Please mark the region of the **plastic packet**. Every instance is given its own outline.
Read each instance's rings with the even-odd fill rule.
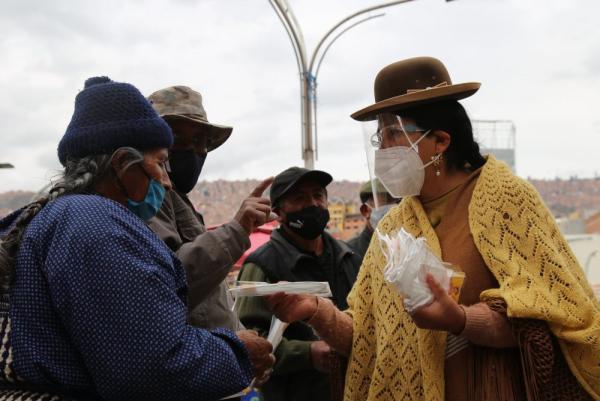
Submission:
[[[283,338],[283,334],[289,325],[289,323],[284,322],[277,318],[273,314],[269,333],[266,339],[273,345],[273,354]]]
[[[383,234],[377,229],[377,234],[382,251],[386,259],[386,265],[384,269],[384,279],[392,284],[402,297],[405,309],[411,314],[415,310],[432,302],[433,296],[426,282],[426,277],[428,273],[457,301],[460,294],[460,290],[465,277],[464,273],[454,271],[449,264],[443,262],[433,254],[422,237],[416,238],[403,229],[392,235]]]
[[[331,297],[332,293],[328,282],[289,282],[277,283],[255,282],[244,282],[239,285],[229,289],[230,293],[237,299],[239,297],[246,297],[270,295],[280,292],[284,292],[290,294],[300,294],[313,295],[323,297]]]
[[[267,339],[272,345],[273,347],[272,353],[274,353],[283,338],[283,334],[289,325],[289,323],[284,322],[280,320],[274,316],[272,316],[271,324]],[[253,379],[250,385],[245,389],[238,393],[234,394],[221,398],[221,400],[224,400],[246,396],[254,391],[255,387],[256,379]]]

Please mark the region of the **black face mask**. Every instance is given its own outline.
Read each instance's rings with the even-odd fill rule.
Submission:
[[[295,212],[287,213],[285,223],[293,232],[306,239],[311,240],[315,239],[322,234],[328,222],[330,217],[328,209],[324,209],[316,206],[311,206]]]
[[[169,154],[169,161],[170,171],[169,176],[175,187],[179,192],[188,193],[193,189],[197,182],[204,163],[206,159],[206,155],[200,156],[193,150],[171,150]]]

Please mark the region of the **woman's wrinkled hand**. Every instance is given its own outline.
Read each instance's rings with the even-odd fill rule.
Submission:
[[[413,321],[419,328],[433,330],[442,330],[457,334],[463,331],[466,321],[466,317],[464,309],[455,301],[448,294],[429,273],[426,278],[429,287],[433,295],[433,301],[429,304],[418,309],[411,314]]]
[[[315,341],[311,343],[310,350],[310,355],[312,364],[315,369],[323,373],[330,373],[330,356],[332,351],[329,345],[323,341]]]
[[[285,322],[291,323],[297,321],[306,320],[312,317],[315,313],[317,309],[317,297],[310,295],[287,294],[282,292],[265,297],[265,300],[269,308],[272,310],[276,317]]]
[[[241,330],[236,332],[237,337],[244,343],[249,354],[257,386],[267,381],[272,371],[273,366],[275,363],[275,357],[272,353],[273,349],[272,345],[265,339],[259,336],[257,332],[252,330]]]

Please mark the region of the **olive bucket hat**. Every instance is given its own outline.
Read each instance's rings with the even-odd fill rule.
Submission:
[[[151,94],[148,99],[158,114],[166,120],[177,119],[188,120],[203,126],[207,129],[207,149],[209,152],[215,149],[224,143],[230,137],[233,127],[215,124],[208,121],[207,114],[202,103],[202,97],[200,93],[186,86],[172,86],[157,91]]]
[[[394,113],[404,109],[438,101],[454,99],[458,100],[471,96],[479,89],[481,84],[477,82],[472,82],[453,84],[446,68],[440,60],[430,57],[417,57],[396,62],[385,67],[377,74],[374,86],[375,103],[352,114],[352,118],[361,121],[374,120],[380,113]]]

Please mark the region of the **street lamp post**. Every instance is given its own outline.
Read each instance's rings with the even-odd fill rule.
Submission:
[[[290,40],[295,54],[300,78],[301,106],[302,156],[306,168],[313,169],[315,156],[318,156],[317,143],[316,109],[317,101],[316,95],[317,77],[319,69],[324,57],[332,44],[344,33],[355,26],[371,19],[383,16],[385,14],[380,14],[367,17],[348,25],[350,21],[366,13],[380,9],[404,3],[415,0],[395,0],[369,7],[358,11],[346,17],[333,26],[319,41],[309,59],[306,49],[301,29],[289,5],[287,0],[269,0],[271,5],[282,22]],[[332,38],[321,53],[320,50],[330,38]],[[331,36],[337,31],[337,35]]]

